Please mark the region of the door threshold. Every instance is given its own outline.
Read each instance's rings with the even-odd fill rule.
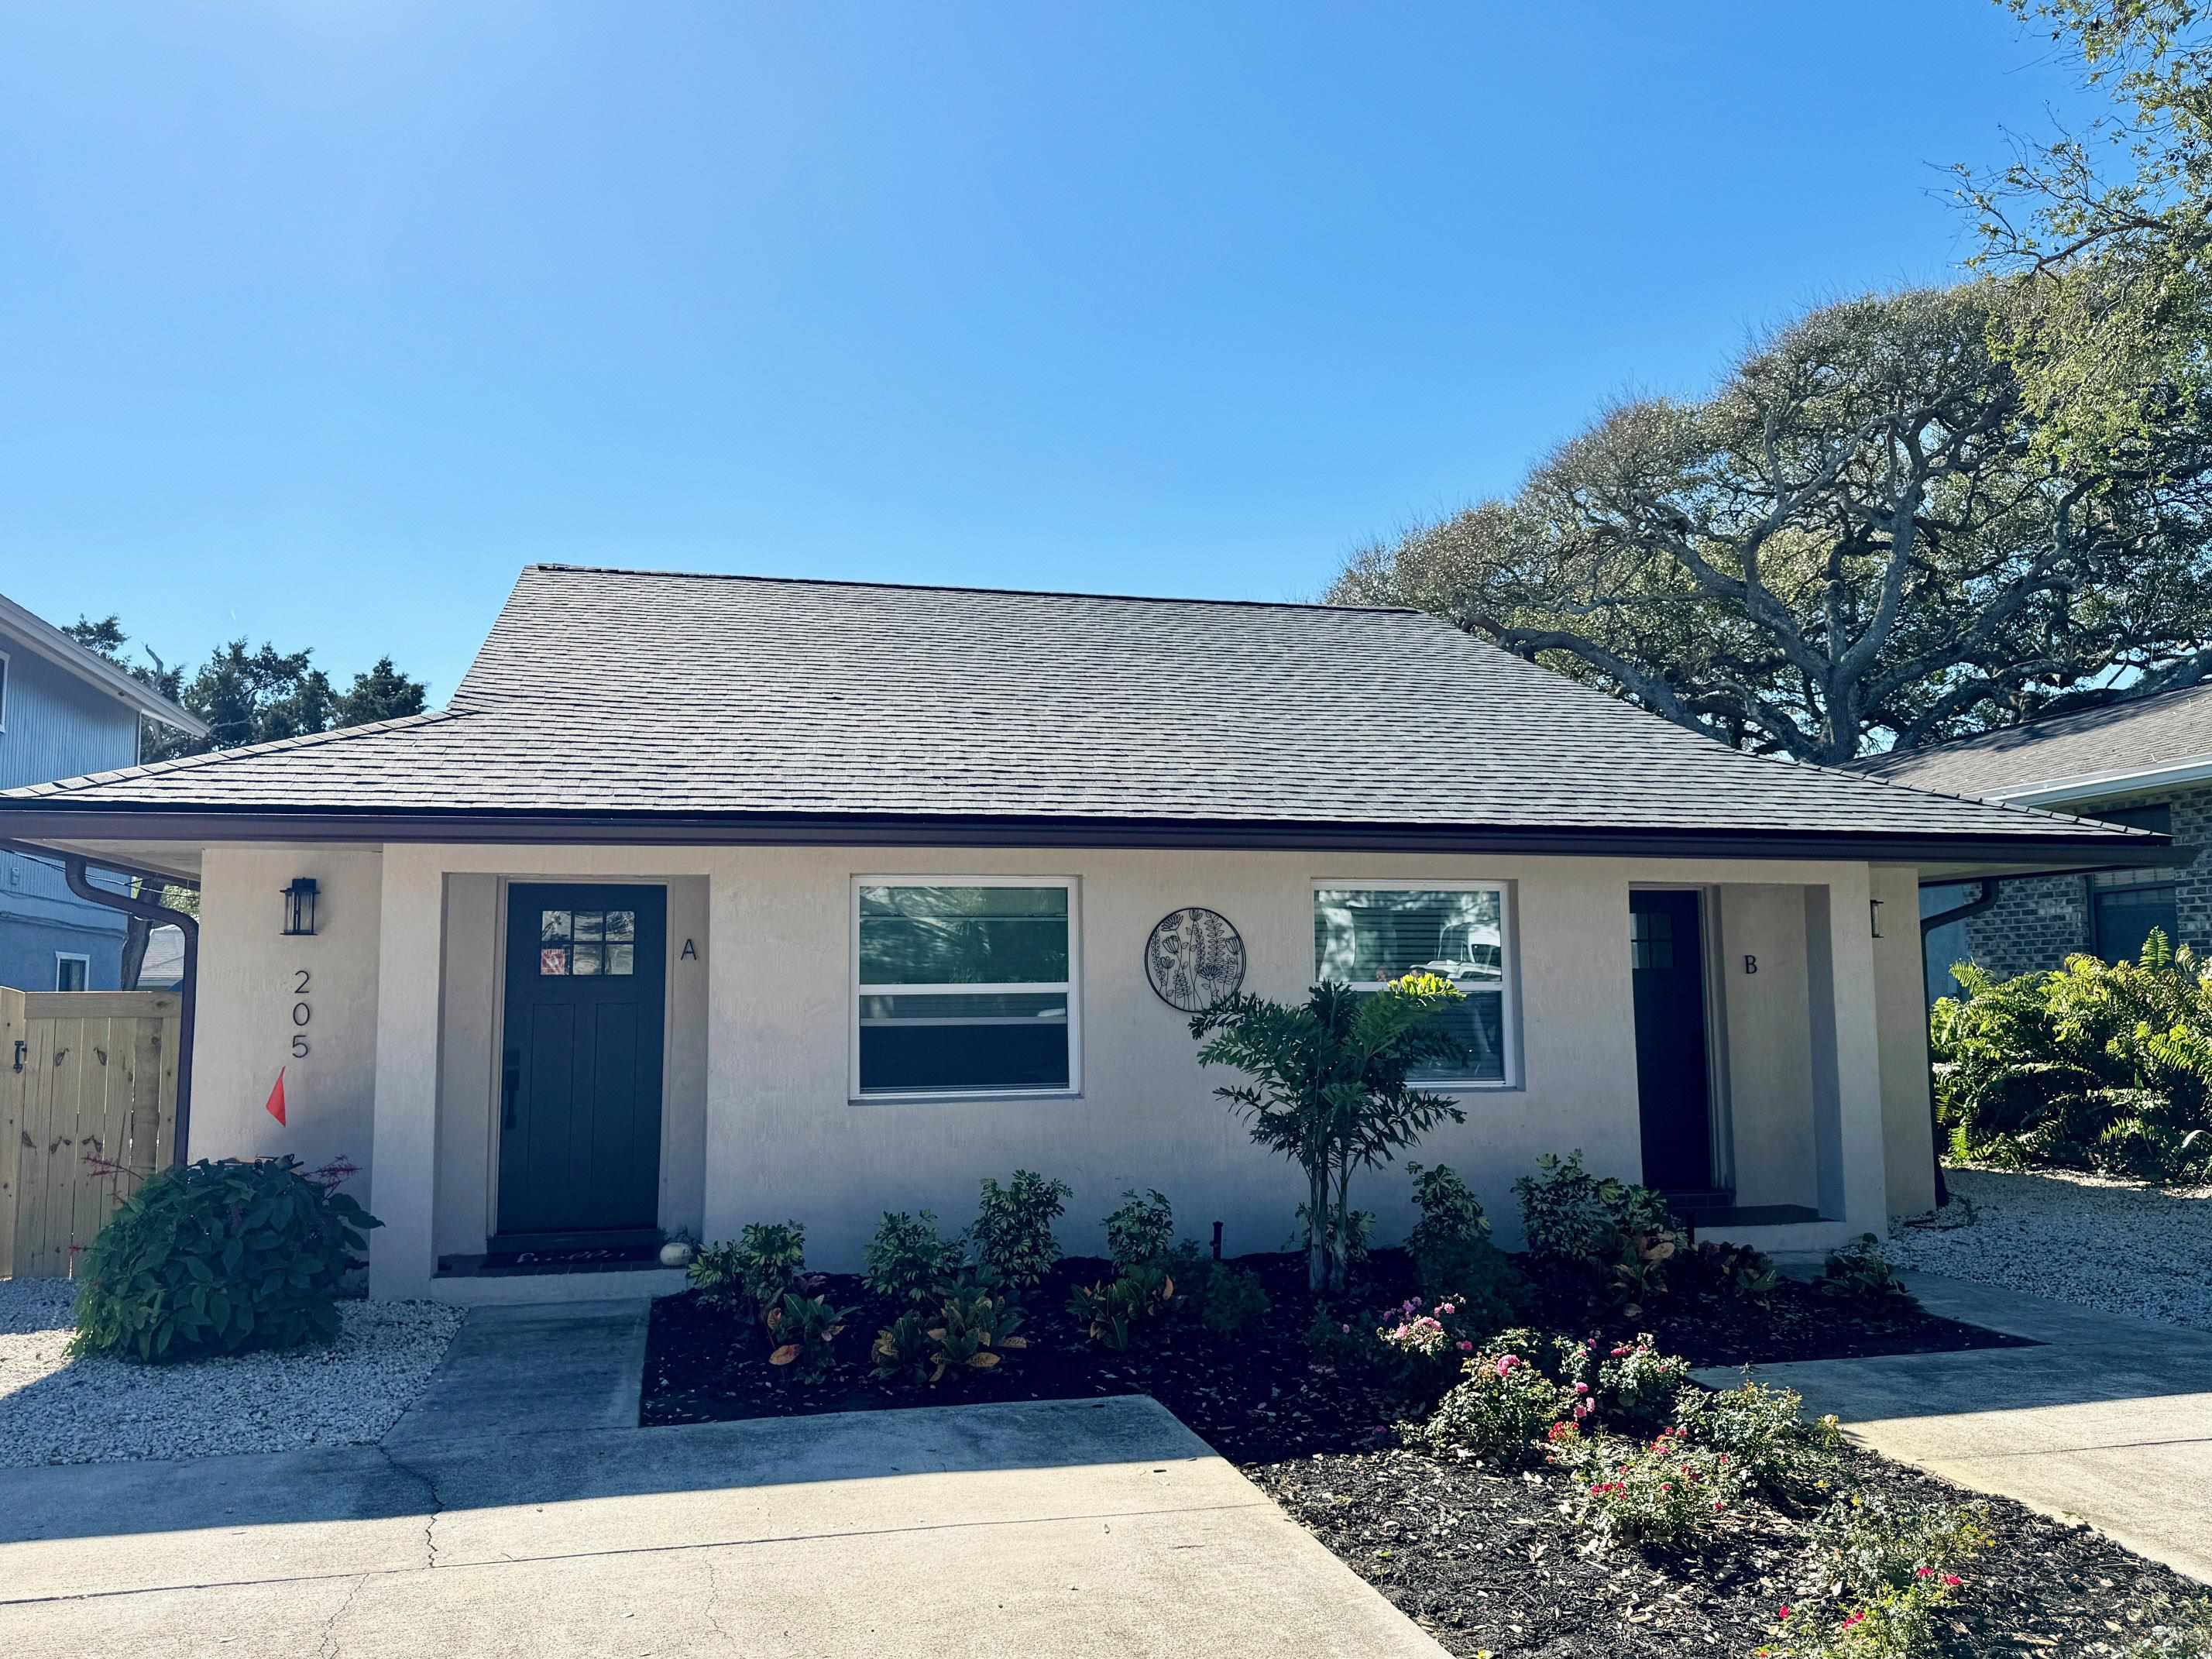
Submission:
[[[663,1271],[659,1258],[659,1244],[656,1243],[554,1250],[491,1249],[483,1254],[443,1255],[438,1261],[436,1277],[514,1277],[579,1273]]]

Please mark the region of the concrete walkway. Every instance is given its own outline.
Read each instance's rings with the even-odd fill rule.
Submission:
[[[1139,1398],[939,1408],[639,1431],[634,1425],[642,1330],[635,1309],[485,1311],[471,1316],[437,1383],[381,1446],[182,1462],[85,1465],[9,1472],[0,1515],[0,1650],[14,1659],[218,1654],[251,1659],[351,1654],[522,1656],[975,1655],[1437,1657],[1441,1650],[1155,1402]]]
[[[1967,1487],[2011,1498],[2063,1520],[2087,1522],[2139,1553],[2212,1583],[2212,1335],[1928,1274],[1906,1273],[1906,1283],[1932,1313],[2033,1339],[2045,1346],[1783,1364],[1759,1368],[1760,1379],[1800,1390],[1811,1413],[1836,1413],[1858,1442]],[[1709,1370],[1698,1378],[1726,1387],[1736,1374]]]

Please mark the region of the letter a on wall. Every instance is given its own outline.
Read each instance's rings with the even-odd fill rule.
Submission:
[[[283,1068],[280,1068],[276,1082],[265,1103],[265,1109],[281,1125],[287,1125],[287,1113]]]

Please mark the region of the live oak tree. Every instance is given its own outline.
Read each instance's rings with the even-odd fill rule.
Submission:
[[[2015,366],[2045,447],[2076,457],[2112,452],[2127,458],[2160,426],[2203,420],[2212,384],[2212,7],[2196,0],[1998,0],[2045,33],[2088,92],[2109,98],[2112,106],[2078,131],[2052,129],[2018,144],[2010,164],[1988,171],[1960,167],[1960,195],[1974,214],[1978,245],[1972,264],[2014,279],[2019,294],[1996,337],[2000,352]]]
[[[2212,559],[2205,515],[2212,441],[2196,422],[2159,422],[2087,461],[2037,441],[2037,418],[2000,349],[2012,289],[1988,280],[1957,288],[1866,297],[1818,309],[1750,350],[1706,400],[1644,399],[1614,407],[1538,466],[1514,497],[1487,501],[1354,554],[1329,592],[1334,602],[1413,605],[1738,747],[1837,764],[1887,740],[1902,747],[2199,678],[2212,671]]]

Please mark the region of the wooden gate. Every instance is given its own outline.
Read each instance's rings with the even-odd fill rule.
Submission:
[[[179,1046],[179,997],[173,992],[24,992],[0,987],[0,1277],[67,1277],[73,1273],[76,1255],[140,1179],[170,1163]]]

